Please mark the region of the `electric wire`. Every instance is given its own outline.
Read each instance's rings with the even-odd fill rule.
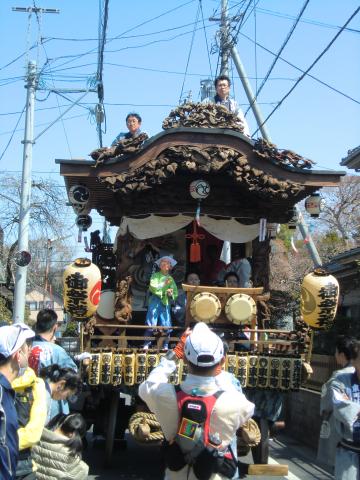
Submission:
[[[196,27],[199,20],[200,10],[200,4],[199,2],[196,15],[194,28],[193,31],[189,50],[184,76],[179,99],[179,104],[180,104],[182,100],[183,92],[187,74],[189,64],[191,56],[193,46],[195,37]]]
[[[313,75],[309,73],[306,73],[308,77],[328,88],[333,91],[350,100],[357,104],[360,104],[360,101],[343,92],[324,81]],[[305,73],[305,71],[291,62],[280,56],[279,59],[288,65],[300,72]],[[277,54],[275,53],[263,45],[258,42],[257,43],[258,46],[265,51],[274,56]],[[245,38],[250,42],[254,42],[254,39],[241,32],[240,31],[240,35]]]
[[[257,99],[259,94],[265,85],[279,58],[289,41],[297,26],[304,12],[310,1],[311,0],[305,0],[305,1],[300,11],[297,16],[295,21],[291,27],[285,39],[280,48],[268,70],[259,88],[256,88],[256,93],[252,102],[248,109],[246,110],[245,115],[248,113],[253,104]],[[255,47],[257,40],[255,37]]]
[[[160,18],[164,16],[180,9],[189,4],[194,2],[196,0],[190,0],[178,6],[164,12],[156,16],[144,21],[125,31],[114,37],[106,43],[109,43],[117,39],[123,38],[122,36],[127,34],[136,29]],[[98,48],[94,48],[90,50],[77,55],[76,54],[76,58],[73,58],[64,63],[63,65],[70,63],[75,60],[81,58],[86,55],[96,53],[97,49]],[[71,56],[67,56],[68,59]],[[63,57],[57,57],[60,58],[65,58]]]
[[[206,45],[208,59],[210,72],[211,78],[213,78],[212,66],[211,64],[210,51],[209,47],[208,42],[205,25],[203,8],[202,4],[202,0],[199,0],[199,2],[201,14],[202,21],[204,34]]]
[[[337,25],[329,24],[315,20],[303,18],[299,22],[304,23],[310,24],[321,27],[332,29],[340,29],[341,27]],[[292,15],[288,14],[284,14],[280,12],[270,10],[262,8],[257,8],[258,12],[265,14],[288,19],[295,19],[296,17]],[[359,34],[360,30],[359,29],[345,28],[344,31]]]
[[[331,47],[344,30],[346,27],[359,12],[360,8],[359,6],[352,14],[348,19],[340,30],[336,34],[328,44],[316,58],[307,69],[299,78],[292,87],[283,97],[276,106],[265,119],[259,127],[255,131],[252,136],[256,134],[261,126],[263,126],[272,116],[278,109],[286,99],[294,90],[297,86],[304,78],[308,73],[318,62],[325,54]]]
[[[19,124],[23,114],[25,110],[25,104],[23,108],[23,109],[20,113],[19,117],[9,139],[7,144],[4,149],[1,155],[0,156],[0,161],[1,161],[5,154],[10,144]]]

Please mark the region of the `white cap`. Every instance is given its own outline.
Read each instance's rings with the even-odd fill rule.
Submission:
[[[172,268],[177,264],[177,261],[171,256],[165,255],[161,257],[155,262],[160,268],[160,263],[165,260],[169,262]]]
[[[22,323],[17,323],[17,324],[0,327],[0,356],[7,358],[9,357],[20,349],[26,341],[26,340],[34,337],[35,335],[34,331],[29,328],[26,324]]]
[[[209,367],[218,364],[224,356],[224,350],[223,343],[219,336],[212,332],[206,324],[202,322],[198,322],[195,326],[193,330],[186,340],[184,350],[186,358],[193,364],[200,367]]]

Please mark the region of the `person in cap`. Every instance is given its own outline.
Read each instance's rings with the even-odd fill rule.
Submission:
[[[171,256],[163,256],[157,260],[156,263],[160,270],[157,272],[151,275],[149,289],[151,295],[146,318],[146,324],[150,327],[156,327],[157,325],[165,327],[172,327],[170,308],[170,302],[176,300],[178,294],[178,290],[175,282],[170,273],[171,270],[177,263]],[[145,337],[151,336],[153,333],[153,328],[148,328],[145,332]],[[152,342],[146,341],[143,348],[149,348]],[[167,348],[167,342],[164,343],[164,348]],[[168,335],[171,333],[168,330]]]
[[[216,377],[220,366],[225,362],[223,341],[204,324],[199,321],[191,332],[187,330],[174,350],[168,351],[159,364],[139,387],[139,395],[155,415],[161,426],[165,439],[164,453],[166,468],[165,479],[170,480],[194,479],[221,480],[232,478],[236,469],[227,469],[226,467],[234,458],[229,447],[235,436],[236,432],[253,414],[254,405],[248,401],[242,393],[233,388],[226,391],[218,388]],[[181,357],[188,366],[188,375],[178,388],[168,382],[170,375],[176,370],[176,365]],[[201,412],[206,413],[201,421],[196,417]]]
[[[19,323],[19,324],[4,326],[0,327],[0,476],[1,480],[11,480],[15,479],[18,456],[18,420],[14,402],[15,393],[10,384],[18,377],[22,375],[28,366],[28,360],[29,348],[26,342],[35,336],[34,332],[25,324]]]
[[[36,335],[34,339],[32,348],[29,359],[29,365],[35,372],[38,377],[42,369],[51,365],[56,364],[63,368],[68,368],[77,371],[77,366],[73,360],[62,346],[55,344],[58,317],[55,311],[51,309],[43,309],[38,312],[35,327]],[[51,418],[60,413],[69,414],[69,405],[66,400],[52,401],[51,408]]]

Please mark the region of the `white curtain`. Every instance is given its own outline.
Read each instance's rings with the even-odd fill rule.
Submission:
[[[162,236],[176,231],[181,229],[193,221],[193,217],[181,214],[169,217],[152,214],[144,218],[139,218],[123,217],[117,233],[114,247],[116,248],[117,238],[124,235],[128,232],[136,238],[140,240]],[[259,224],[244,225],[240,223],[233,218],[227,220],[223,219],[210,218],[209,216],[205,215],[200,218],[201,226],[207,231],[219,239],[225,241],[229,241],[233,243],[246,243],[256,238],[259,234]]]

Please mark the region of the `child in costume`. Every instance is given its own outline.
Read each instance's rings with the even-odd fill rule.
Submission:
[[[176,283],[169,273],[171,269],[178,263],[171,256],[164,256],[155,261],[161,270],[151,275],[149,288],[151,295],[145,323],[150,327],[161,326],[168,327],[172,326],[170,310],[170,301],[177,299],[178,293]],[[153,328],[148,328],[145,332],[145,336],[151,336],[153,333]],[[152,342],[148,341],[144,343],[144,348],[148,348]],[[167,342],[164,342],[164,348],[167,348]],[[168,330],[168,337],[170,334],[170,330]]]

